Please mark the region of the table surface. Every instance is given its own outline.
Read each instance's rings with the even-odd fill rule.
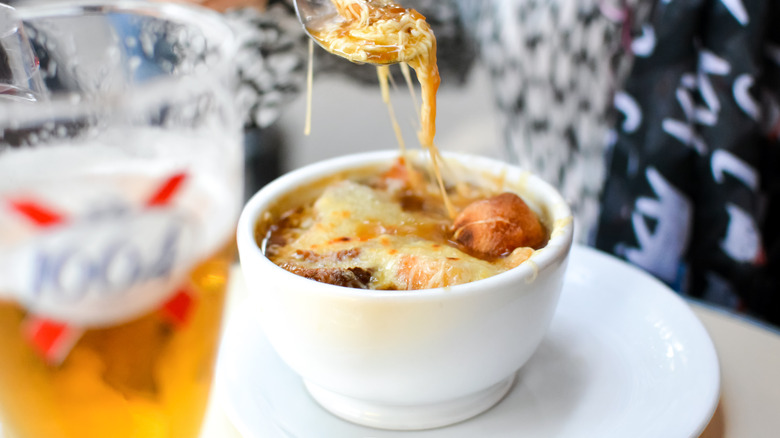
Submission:
[[[689,302],[691,307],[708,331],[717,349],[721,367],[721,395],[719,405],[710,423],[700,438],[753,438],[776,437],[780,428],[780,415],[777,411],[780,406],[780,332],[730,312],[697,302]],[[217,399],[212,401],[201,438],[240,438],[241,434],[233,426],[219,405]],[[236,267],[230,291],[230,303],[228,307],[228,319],[244,297],[243,278]]]
[[[708,331],[716,347],[721,367],[721,393],[720,404],[702,438],[777,437],[780,430],[780,416],[777,411],[780,406],[780,336],[777,332],[727,312],[692,302],[692,308]]]

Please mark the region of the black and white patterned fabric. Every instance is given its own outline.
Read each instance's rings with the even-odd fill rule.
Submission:
[[[238,83],[237,102],[244,115],[247,128],[266,128],[278,119],[286,104],[303,92],[307,59],[306,46],[307,37],[295,15],[292,5],[284,1],[275,1],[269,3],[265,11],[261,12],[252,8],[229,10],[223,14],[231,26],[240,44],[238,53],[235,60]]]
[[[610,113],[614,92],[625,75],[630,58],[623,48],[636,16],[643,14],[648,2],[608,0],[459,0],[464,22],[470,23],[479,45],[481,58],[491,73],[495,97],[501,116],[508,157],[557,186],[573,207],[577,221],[577,241],[587,242],[598,217],[600,194],[605,174],[603,155],[611,122]]]
[[[620,115],[611,151],[596,245],[642,267],[681,292],[741,310],[780,325],[780,157],[778,96],[780,87],[780,5],[774,0],[678,0],[658,2],[635,45],[636,60],[624,88],[613,100]]]

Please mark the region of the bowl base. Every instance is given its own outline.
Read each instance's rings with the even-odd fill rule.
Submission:
[[[330,391],[308,381],[304,380],[305,387],[316,402],[332,414],[350,422],[374,428],[394,430],[417,430],[437,428],[457,423],[473,417],[487,410],[499,402],[510,391],[515,379],[515,373],[511,376],[484,390],[457,399],[439,403],[424,405],[393,405],[352,398]]]

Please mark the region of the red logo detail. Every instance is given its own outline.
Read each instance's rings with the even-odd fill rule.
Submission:
[[[23,324],[23,331],[34,350],[50,364],[57,365],[62,362],[80,337],[83,331],[63,323],[43,318],[29,317]]]
[[[187,173],[178,173],[167,179],[149,199],[146,203],[147,207],[163,206],[169,203],[181,188],[183,183],[187,177]]]
[[[58,364],[62,362],[83,333],[83,330],[63,323],[38,317],[33,315],[28,317],[23,323],[23,331],[33,348],[37,352],[50,364]],[[67,220],[65,216],[32,200],[26,199],[9,201],[11,208],[25,217],[39,228],[44,228],[62,224]],[[170,203],[182,187],[187,177],[187,173],[181,172],[171,176],[161,184],[145,204],[146,208],[164,206]],[[177,325],[185,324],[189,318],[194,302],[194,297],[182,288],[162,308],[163,312]]]
[[[169,318],[175,325],[180,326],[185,325],[189,320],[193,310],[194,310],[195,300],[194,294],[186,289],[181,289],[175,293],[174,296],[163,305],[162,310],[165,316]]]
[[[22,200],[11,200],[10,205],[12,209],[21,214],[34,223],[37,227],[47,227],[57,225],[62,223],[66,220],[64,216],[31,200],[20,199]]]

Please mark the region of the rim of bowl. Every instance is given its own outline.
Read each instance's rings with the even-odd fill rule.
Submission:
[[[484,279],[452,286],[413,290],[381,290],[349,288],[320,282],[291,273],[275,264],[263,254],[254,237],[255,225],[261,212],[295,188],[309,184],[342,171],[387,163],[401,154],[398,150],[381,150],[340,156],[304,166],[280,176],[256,192],[245,205],[241,213],[237,228],[237,238],[240,256],[243,251],[251,251],[259,263],[277,271],[291,282],[318,292],[340,295],[346,297],[370,297],[409,300],[422,300],[475,293],[518,282],[530,282],[540,270],[555,262],[560,252],[568,253],[572,245],[574,221],[570,207],[556,189],[536,175],[517,166],[499,160],[471,154],[452,152],[441,153],[444,159],[457,161],[472,168],[482,170],[499,169],[506,170],[506,175],[522,177],[547,199],[550,199],[550,214],[554,221],[558,219],[563,220],[557,233],[553,233],[544,248],[537,251],[527,260],[514,268]],[[242,265],[242,269],[250,268]]]

